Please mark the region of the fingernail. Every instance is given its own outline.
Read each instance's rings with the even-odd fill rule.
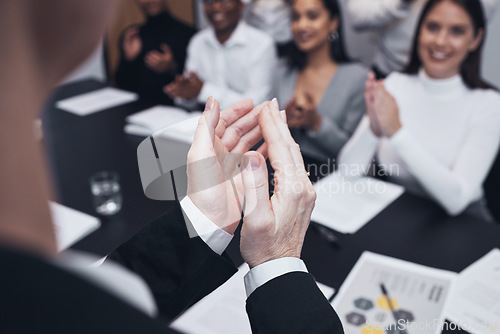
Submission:
[[[279,109],[279,106],[277,98],[275,98],[277,97],[273,98],[271,102],[272,102],[274,107],[277,109]]]
[[[281,110],[280,112],[281,118],[283,121],[284,122],[286,123],[286,112],[285,110]]]
[[[260,160],[258,156],[259,155],[251,154],[249,155],[247,155],[249,161],[246,167],[247,170],[250,171],[254,171],[260,168]]]
[[[211,95],[206,102],[205,111],[209,111],[213,109],[214,105],[214,99]]]

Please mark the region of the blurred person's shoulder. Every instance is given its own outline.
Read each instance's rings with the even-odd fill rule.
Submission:
[[[347,62],[345,63],[339,63],[339,67],[344,73],[348,80],[352,85],[357,86],[361,85],[364,90],[364,84],[367,78],[369,71],[369,69],[361,63],[357,62]]]

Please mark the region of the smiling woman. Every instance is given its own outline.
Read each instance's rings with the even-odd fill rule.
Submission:
[[[335,0],[295,0],[292,4],[292,31],[294,40],[290,43],[276,74],[274,93],[287,113],[287,122],[295,139],[300,146],[303,153],[312,162],[328,162],[335,159],[340,149],[351,136],[365,111],[363,97],[363,84],[369,71],[358,64],[350,63],[343,44],[342,21],[340,8]]]
[[[342,164],[366,164],[376,155],[378,162],[382,165],[400,164],[398,175],[389,175],[390,180],[405,186],[408,191],[430,197],[440,204],[450,215],[456,215],[466,210],[470,213],[488,220],[492,219],[485,206],[482,185],[493,162],[500,143],[500,94],[480,77],[481,52],[486,29],[483,11],[479,0],[430,0],[422,11],[413,45],[412,57],[405,74],[393,73],[384,81],[377,82],[371,75],[366,84],[365,97],[367,105],[367,114],[351,139],[342,151],[340,158]]]

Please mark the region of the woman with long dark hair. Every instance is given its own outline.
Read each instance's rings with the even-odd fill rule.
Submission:
[[[340,149],[349,139],[365,112],[363,97],[363,85],[369,71],[360,65],[350,63],[343,46],[340,11],[336,0],[294,0],[292,4],[292,29],[294,40],[288,47],[288,51],[277,72],[275,90],[276,96],[287,112],[287,122],[304,155],[318,161],[326,161],[335,159]]]
[[[493,162],[500,143],[500,94],[480,77],[481,52],[486,31],[483,9],[479,0],[430,0],[423,9],[414,40],[411,60],[404,74],[394,72],[384,81],[376,81],[372,73],[366,83],[365,96],[367,107],[367,115],[362,121],[353,137],[342,151],[340,159],[343,165],[367,166],[375,155],[383,170],[391,167],[390,179],[405,186],[408,191],[429,196],[437,202],[452,216],[465,211],[485,218],[489,218],[483,199],[482,185]]]

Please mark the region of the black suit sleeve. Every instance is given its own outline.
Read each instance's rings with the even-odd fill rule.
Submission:
[[[211,250],[200,237],[190,238],[179,202],[171,210],[151,223],[139,233],[108,256],[112,260],[120,263],[143,278],[152,291],[162,317],[168,321],[172,320],[192,305],[214,290],[232,276],[238,270],[227,256],[220,256]]]
[[[268,333],[277,334],[283,334],[306,333],[311,334],[324,333],[332,334],[343,333],[342,325],[335,311],[319,289],[312,275],[304,272],[292,272],[273,279],[255,290],[247,300],[246,308],[254,334]]]

